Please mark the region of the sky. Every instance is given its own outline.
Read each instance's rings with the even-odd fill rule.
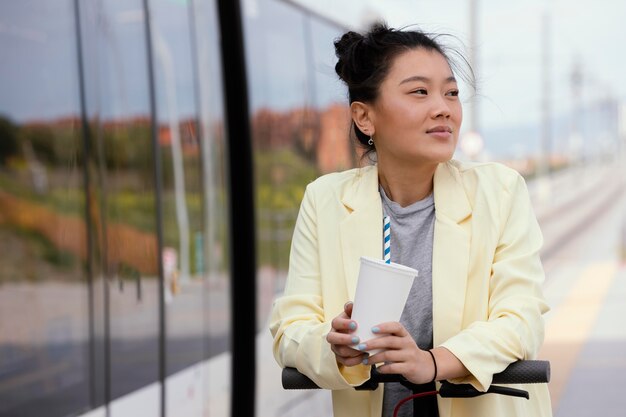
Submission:
[[[462,88],[466,130],[473,110],[473,104],[477,102],[479,119],[478,127],[488,146],[494,153],[519,155],[537,152],[540,144],[543,99],[547,98],[551,112],[555,142],[570,142],[577,95],[584,106],[591,107],[601,98],[612,97],[622,102],[626,101],[626,83],[620,82],[626,71],[626,53],[620,44],[626,39],[626,1],[620,0],[475,0],[478,12],[477,57],[474,67],[478,76],[479,93],[472,101],[469,87]],[[75,41],[72,1],[64,0],[50,4],[36,0],[25,0],[20,2],[5,2],[0,7],[0,50],[12,59],[10,65],[0,65],[0,80],[23,80],[0,84],[0,114],[9,108],[11,116],[19,120],[32,118],[34,114],[62,115],[75,113],[79,107],[76,77]],[[346,26],[360,29],[375,18],[383,18],[393,27],[416,25],[426,31],[454,35],[462,45],[458,47],[468,56],[470,0],[274,0],[242,0],[244,13],[259,7],[259,2],[273,3],[270,14],[286,8],[283,3],[299,4]],[[141,37],[134,44],[124,41],[143,30],[142,22],[119,19],[126,14],[116,9],[133,11],[139,3],[131,7],[123,0],[105,1],[108,20],[102,20],[112,27],[101,48],[107,67],[102,70],[103,77],[124,73],[128,92],[116,95],[109,107],[123,111],[145,112],[148,107],[145,91],[145,65]],[[178,63],[189,61],[185,25],[170,25],[170,10],[186,11],[185,1],[169,0],[159,6],[168,5],[166,16],[155,15],[155,29],[160,29],[170,44],[172,57]],[[328,55],[324,75],[333,77],[334,56],[331,37],[326,36],[321,24],[315,23],[311,28],[313,37],[329,47],[320,52]],[[192,88],[188,69],[179,64],[176,68],[177,82],[185,92]],[[605,137],[602,117],[590,116],[596,125],[586,128],[592,136]],[[574,90],[571,84],[571,75],[576,62],[582,71],[583,83]],[[345,94],[340,83],[321,83],[337,90],[323,93],[328,96]],[[548,78],[542,79],[542,54],[547,51],[549,56]],[[193,111],[193,102],[180,101],[179,106],[182,113]],[[284,28],[294,24],[293,34],[302,32],[299,21],[281,23]],[[549,37],[542,37],[544,15],[549,23]],[[296,73],[292,68],[269,68],[273,74],[283,70]],[[291,41],[288,37],[272,40],[272,45]],[[253,61],[258,65],[271,61],[262,57]],[[300,99],[302,88],[289,89]],[[266,21],[274,23],[281,16],[274,16]],[[45,11],[40,10],[44,3],[48,5]]]
[[[541,129],[543,99],[547,98],[555,126],[561,124],[564,131],[575,110],[574,94],[579,94],[583,104],[588,106],[602,98],[612,97],[622,102],[626,101],[626,84],[620,81],[626,71],[626,50],[621,46],[626,38],[626,1],[614,0],[583,1],[579,0],[475,0],[478,13],[477,48],[477,61],[473,64],[478,76],[479,96],[477,100],[479,108],[479,125],[482,130],[499,132],[519,126],[518,133]],[[392,28],[415,24],[429,32],[453,34],[469,48],[470,0],[292,0],[357,29],[362,28],[374,17],[383,17]],[[575,91],[572,87],[571,76],[576,62],[583,73],[583,84]],[[548,52],[548,76],[545,84],[542,75],[542,57],[544,50]],[[464,107],[467,121],[472,109],[467,101]],[[544,18],[547,23],[549,36],[543,37]],[[530,149],[518,149],[520,153]]]

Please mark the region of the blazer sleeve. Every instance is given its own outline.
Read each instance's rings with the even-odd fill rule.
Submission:
[[[348,367],[338,364],[325,337],[330,330],[333,317],[325,317],[318,245],[317,218],[314,187],[310,184],[305,192],[296,223],[291,247],[288,276],[284,295],[274,302],[270,322],[270,331],[274,338],[273,347],[274,356],[280,367],[294,367],[314,381],[320,387],[328,389],[343,389],[362,384],[369,378],[369,367],[362,366]],[[336,281],[340,282],[341,277],[336,277]]]
[[[450,381],[457,383],[470,383],[478,389],[485,391],[491,383],[493,374],[500,372],[515,360],[535,358],[544,339],[544,324],[542,315],[549,310],[542,293],[544,275],[539,254],[543,239],[531,205],[526,186],[522,177],[518,173],[510,188],[509,203],[503,210],[504,221],[493,259],[489,281],[488,315],[487,320],[475,322],[442,344],[458,358],[471,373],[470,377]]]

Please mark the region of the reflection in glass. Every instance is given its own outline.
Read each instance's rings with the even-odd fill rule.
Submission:
[[[53,3],[29,0],[0,5],[0,48],[8,64],[0,67],[0,239],[0,415],[39,416],[71,416],[113,400],[111,415],[117,415],[114,400],[147,386],[158,387],[149,394],[158,409],[160,353],[159,315],[160,301],[158,263],[162,260],[165,274],[165,373],[169,376],[167,405],[183,415],[228,416],[230,363],[228,342],[231,332],[230,314],[227,193],[225,185],[223,109],[217,20],[214,2],[151,1],[153,60],[156,76],[157,132],[152,130],[143,1],[74,2],[69,0]],[[157,223],[153,133],[162,153],[162,224]],[[81,114],[78,63],[84,66],[84,114]],[[191,369],[195,385],[190,390],[176,378]],[[80,21],[81,49],[77,51],[75,10]],[[159,228],[163,235],[163,251],[159,251],[157,239]],[[84,115],[89,129],[80,130]],[[195,410],[178,407],[176,401]]]
[[[357,159],[348,138],[349,128],[349,114],[345,93],[334,72],[334,49],[332,40],[343,32],[338,28],[333,28],[285,2],[276,0],[261,0],[253,2],[255,7],[247,6],[244,23],[251,108],[252,137],[255,161],[258,269],[257,274],[257,414],[265,416],[306,415],[327,415],[331,413],[327,393],[319,392],[306,399],[295,393],[286,393],[280,385],[280,371],[273,358],[271,350],[272,343],[267,327],[269,311],[275,295],[282,292],[285,283],[292,233],[305,186],[322,173],[354,167]]]
[[[147,58],[142,2],[117,0],[85,7],[85,16],[82,16],[86,70],[87,110],[91,124],[90,160],[93,164],[93,205],[90,217],[96,238],[94,263],[95,301],[104,300],[102,312],[96,307],[96,317],[103,315],[104,354],[105,372],[109,379],[106,397],[112,400],[159,380],[159,289],[156,208]]]
[[[32,1],[4,2],[0,5],[0,47],[4,61],[0,69],[0,174],[0,415],[33,416],[64,416],[88,409],[90,404],[88,325],[89,312],[86,262],[87,258],[82,143],[79,96],[77,78],[75,25],[73,1]]]
[[[189,42],[188,14],[186,5],[158,1],[153,3],[154,8],[152,30],[159,123],[159,142],[162,158],[163,252],[167,325],[166,365],[168,375],[202,360],[202,296],[203,254],[201,181],[197,124],[193,111],[194,97],[188,85],[193,79],[191,52]]]
[[[217,6],[215,1],[193,1],[191,5],[191,21],[187,23],[191,30],[193,65],[189,79],[195,79],[196,104],[199,147],[199,165],[201,180],[199,185],[202,189],[200,204],[202,208],[200,224],[202,234],[196,233],[192,240],[196,242],[195,251],[196,276],[202,276],[202,315],[203,357],[208,358],[203,367],[202,385],[203,414],[218,417],[230,416],[230,371],[231,367],[230,342],[232,332],[230,279],[228,197],[226,182],[226,165],[223,96]],[[196,280],[195,291],[200,290]],[[199,258],[198,254],[203,254],[202,263]]]
[[[250,65],[248,75],[250,92],[253,144],[255,153],[258,253],[259,264],[258,281],[259,294],[257,323],[259,330],[264,330],[274,293],[282,291],[287,269],[291,236],[306,184],[323,173],[351,168],[358,162],[355,151],[349,141],[349,116],[345,91],[334,71],[334,53],[333,40],[341,34],[341,30],[318,20],[283,2],[274,0],[259,0],[254,13],[248,13],[245,20],[246,58]]]
[[[265,325],[275,288],[281,286],[288,260],[289,243],[304,185],[317,175],[315,164],[315,143],[319,134],[317,114],[312,107],[312,98],[314,93],[307,66],[306,45],[304,28],[305,16],[287,4],[272,0],[263,0],[258,2],[256,13],[248,15],[244,25],[246,48],[246,59],[249,64],[248,79],[250,93],[252,138],[254,148],[256,204],[257,208],[257,248],[258,270],[257,327],[261,330]]]
[[[206,274],[205,238],[203,212],[203,189],[200,142],[193,86],[194,77],[188,4],[165,1],[153,1],[152,29],[156,83],[157,113],[159,117],[159,143],[162,159],[163,256],[166,311],[166,362],[167,374],[171,375],[188,367],[201,362],[204,357],[203,287]],[[200,399],[195,395],[185,400],[192,401]],[[196,375],[195,382],[201,386],[201,378]]]

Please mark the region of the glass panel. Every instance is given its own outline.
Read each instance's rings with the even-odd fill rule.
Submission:
[[[108,364],[107,319],[105,315],[106,291],[104,268],[104,230],[105,224],[102,220],[101,202],[103,165],[97,155],[102,145],[99,135],[101,104],[100,79],[98,75],[100,30],[98,29],[102,24],[100,18],[101,4],[93,2],[76,2],[79,19],[79,31],[81,44],[80,57],[84,81],[83,93],[85,104],[83,109],[88,125],[85,135],[86,150],[85,155],[86,198],[88,206],[87,220],[91,250],[89,256],[89,268],[91,272],[91,295],[90,299],[92,320],[91,333],[93,406],[104,405],[108,397]]]
[[[314,81],[307,64],[307,45],[305,37],[305,17],[290,6],[273,0],[263,0],[258,2],[255,13],[246,13],[244,24],[246,47],[246,58],[249,65],[248,78],[250,94],[252,135],[256,176],[258,282],[257,315],[258,330],[264,332],[275,289],[283,286],[288,259],[291,234],[305,185],[317,176],[315,146],[319,133],[318,116],[313,108]]]
[[[83,161],[75,23],[73,1],[53,1],[0,2],[0,48],[3,62],[0,69],[0,203],[0,416],[64,416],[90,409],[89,303]]]
[[[203,324],[202,316],[204,261],[204,238],[203,231],[201,158],[197,115],[195,106],[193,61],[191,55],[189,13],[187,3],[162,0],[151,1],[152,17],[152,32],[156,81],[157,110],[159,126],[159,144],[161,149],[163,173],[163,259],[164,263],[166,314],[166,367],[168,376],[203,359]]]
[[[222,415],[214,405],[229,402],[229,397],[212,400],[213,383],[202,380],[202,370],[208,368],[209,364],[223,362],[227,355],[230,336],[228,262],[226,257],[227,241],[226,195],[224,185],[222,109],[219,63],[217,27],[212,3],[198,10],[197,22],[190,20],[190,5],[185,2],[158,0],[151,2],[157,101],[159,123],[159,144],[161,148],[163,173],[163,222],[164,242],[163,257],[165,278],[167,399],[168,415],[201,416],[210,409],[210,415]],[[206,373],[215,381],[228,381],[230,366]],[[193,49],[194,25],[201,29],[202,44],[197,51]],[[199,54],[205,61],[207,53],[212,63],[203,62],[200,70],[194,67],[197,58],[193,54]],[[197,110],[197,99],[204,100],[202,115]],[[200,91],[196,85],[196,73],[201,73]],[[207,104],[205,96],[211,93],[215,96]],[[204,365],[204,358],[213,358]]]
[[[292,233],[305,186],[322,173],[352,167],[354,163],[354,154],[348,139],[349,117],[345,103],[345,94],[334,73],[334,50],[332,39],[340,34],[339,30],[317,21],[285,2],[274,0],[244,1],[244,22],[251,106],[251,120],[255,160],[258,269],[257,274],[257,414],[263,416],[332,415],[328,392],[321,391],[313,393],[285,392],[280,385],[280,371],[272,355],[272,343],[268,328],[269,312],[275,295],[282,292],[286,277]]]
[[[109,375],[108,398],[114,399],[158,380],[159,370],[159,291],[155,189],[147,58],[143,8],[141,1],[114,0],[93,5],[84,21],[83,30],[90,32],[84,47],[87,70],[88,110],[92,124],[92,158],[95,163],[94,176],[94,204],[92,220],[97,231],[99,263],[94,269],[98,279],[104,278],[104,297],[105,339],[108,343],[106,354]]]
[[[310,17],[309,22],[311,45],[307,50],[312,57],[312,66],[316,89],[316,111],[319,116],[319,136],[316,148],[316,158],[319,171],[325,173],[344,170],[356,166],[360,161],[360,148],[355,149],[354,142],[350,142],[350,126],[351,118],[348,103],[347,89],[343,83],[336,74],[334,67],[337,60],[334,50],[334,40],[342,35],[343,31]]]
[[[249,64],[248,78],[250,83],[252,127],[256,175],[259,272],[258,326],[261,332],[266,324],[274,293],[282,291],[286,274],[291,236],[305,185],[322,173],[350,168],[355,165],[357,158],[348,138],[350,121],[345,89],[334,73],[334,54],[333,39],[340,35],[341,31],[315,19],[282,2],[274,0],[260,0],[253,9],[245,8],[246,57]]]
[[[231,368],[230,345],[232,326],[230,310],[231,306],[230,275],[228,196],[226,181],[226,158],[221,60],[219,45],[220,38],[216,5],[215,1],[197,0],[191,2],[191,21],[187,24],[191,27],[192,52],[195,68],[192,73],[197,81],[195,88],[198,107],[197,120],[200,145],[199,149],[201,164],[201,181],[202,193],[196,192],[201,198],[202,216],[200,222],[202,234],[195,233],[195,277],[194,287],[198,288],[197,278],[202,274],[202,293],[203,323],[198,324],[202,329],[204,362],[202,368],[203,387],[201,391],[203,400],[203,414],[215,417],[226,417],[230,415],[230,372]],[[184,308],[178,300],[178,306],[180,315]],[[176,310],[172,310],[170,319],[175,319]]]

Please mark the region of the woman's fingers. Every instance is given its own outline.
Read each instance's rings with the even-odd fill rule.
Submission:
[[[355,357],[367,355],[366,353],[353,349],[344,345],[331,345],[331,350],[337,355],[335,356],[339,356],[343,358],[353,358]]]
[[[377,371],[382,374],[404,374],[404,367],[405,369],[404,363],[389,363],[387,364],[381,365],[377,367]]]
[[[421,384],[432,380],[433,367],[429,353],[420,349],[401,323],[397,322],[386,322],[373,327],[370,331],[381,336],[356,344],[356,339],[351,339],[352,334],[332,331],[327,335],[327,340],[338,342],[334,344],[331,341],[331,348],[335,354],[338,362],[348,366],[352,366],[362,363],[367,365],[382,364],[378,368],[379,372],[387,374],[400,374],[412,382]],[[368,357],[366,351],[381,351]],[[347,347],[348,343],[353,347]]]
[[[344,306],[344,313],[348,316],[346,317],[351,318],[352,313],[353,309],[353,303],[350,301],[348,301]]]
[[[430,354],[425,351],[419,350],[405,358],[400,354],[404,351],[389,351],[386,357],[391,359],[383,359],[384,363],[376,369],[382,374],[400,374],[413,383],[420,384],[426,383],[434,380],[437,375],[437,370],[430,359]],[[376,358],[372,358],[372,362],[377,361]]]
[[[366,355],[360,354],[360,355],[353,357],[343,357],[336,355],[337,361],[345,366],[355,366],[363,363],[363,360],[368,356]]]
[[[373,364],[387,362],[405,362],[411,360],[410,351],[403,349],[388,349],[372,355],[368,359],[368,363]]]
[[[378,350],[381,349],[385,350],[392,349],[401,349],[410,346],[410,341],[406,340],[403,338],[391,335],[387,335],[377,338],[368,340],[359,344],[357,349],[364,351]]]
[[[397,322],[386,322],[377,325],[372,328],[372,332],[376,334],[391,334],[402,337],[410,335],[405,328],[401,323]]]
[[[331,323],[331,327],[336,331],[345,333],[349,332],[353,332],[357,327],[356,321],[350,320],[343,312],[342,315],[338,316],[333,319]]]
[[[331,345],[357,345],[359,342],[359,338],[356,336],[350,334],[337,332],[338,331],[332,331],[327,334],[326,339]]]
[[[380,350],[380,352],[372,355],[363,363],[368,365],[377,364],[382,364],[377,368],[380,373],[387,374],[401,374],[410,381],[419,384],[431,381],[433,377],[434,367],[429,353],[420,349],[412,338],[400,324],[392,323],[385,323],[378,326],[382,335],[378,338],[368,340],[357,345],[357,349],[364,351]]]
[[[358,349],[364,351],[377,350],[381,349],[384,350],[393,349],[416,348],[415,342],[406,330],[403,325],[397,322],[387,322],[378,325],[372,328],[372,332],[381,336],[362,342],[358,345]]]
[[[352,347],[358,342],[358,337],[343,333],[333,332],[331,331],[326,337],[331,346],[331,350],[335,353],[336,359],[338,362],[346,366],[354,366],[362,363],[367,356],[367,353],[357,350]]]
[[[326,340],[330,344],[330,348],[333,352],[338,362],[346,366],[353,366],[361,364],[368,356],[367,352],[364,352],[357,349],[360,341],[358,337],[353,334],[357,327],[356,321],[349,319],[352,315],[352,302],[348,301],[343,307],[343,312],[333,319],[331,323],[331,329],[326,336]]]
[[[411,356],[418,348],[415,342],[406,330],[403,325],[397,322],[388,322],[375,326],[372,330],[373,333],[381,334],[381,336],[358,344],[356,348],[362,351],[372,351],[379,350],[380,352],[368,358],[368,364],[388,362],[403,362],[412,360]]]
[[[336,344],[331,344],[331,350],[335,353],[336,359],[338,362],[346,366],[354,366],[363,363],[364,358],[367,358],[368,354],[352,348],[352,347],[346,345]]]
[[[344,311],[332,320],[331,324],[332,330],[327,334],[326,339],[331,346],[331,350],[335,353],[336,359],[338,362],[346,366],[354,366],[362,363],[364,359],[368,356],[367,353],[358,350],[354,348],[360,341],[358,337],[352,334],[356,330],[357,326],[356,322],[350,319],[353,305],[352,302],[347,302],[344,306]]]

